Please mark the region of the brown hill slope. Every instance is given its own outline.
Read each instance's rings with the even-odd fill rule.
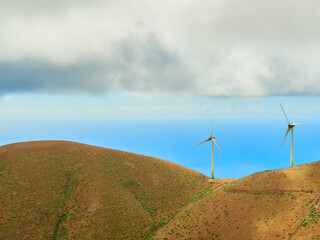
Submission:
[[[225,240],[237,239],[320,239],[320,213],[319,209],[320,205],[319,201],[320,197],[320,162],[303,165],[288,169],[260,172],[225,185],[218,189],[208,196],[198,201],[187,206],[152,237],[155,239],[227,239]]]
[[[210,185],[202,174],[175,164],[166,161],[140,155],[65,141],[41,141],[12,144],[0,147],[0,239],[141,239],[149,237],[159,228],[164,225],[182,209],[189,204],[211,193]]]
[[[233,181],[226,179],[209,180],[201,174],[173,163],[158,159],[135,154],[70,142],[60,141],[41,141],[7,145],[0,148],[0,239],[166,239],[320,239],[319,205],[320,193],[320,162],[303,165],[288,169],[260,172],[244,178]]]

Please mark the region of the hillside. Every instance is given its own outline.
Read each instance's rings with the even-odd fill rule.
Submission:
[[[260,172],[241,179],[220,179],[212,180],[197,172],[167,161],[141,155],[66,141],[39,141],[13,144],[0,147],[0,239],[223,239],[228,240],[237,239],[320,239],[320,213],[318,209],[320,205],[320,162],[313,163],[282,170]]]
[[[6,145],[0,148],[0,239],[143,239],[150,236],[170,219],[176,215],[178,211],[188,204],[210,193],[210,185],[202,174],[167,161],[135,154],[70,142],[62,141],[40,141]]]
[[[320,239],[320,225],[319,221],[320,215],[319,207],[320,191],[320,162],[317,162],[288,169],[260,172],[225,185],[216,190],[210,195],[188,206],[175,217],[154,236],[155,239],[227,239],[304,239]]]

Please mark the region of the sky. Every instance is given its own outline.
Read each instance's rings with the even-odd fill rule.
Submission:
[[[163,138],[171,138],[179,121],[187,133],[192,127],[195,132],[186,135],[197,142],[197,128],[209,128],[213,114],[224,123],[220,127],[225,130],[225,135],[230,134],[231,128],[227,124],[243,129],[255,123],[280,122],[284,120],[279,103],[283,104],[291,120],[315,122],[320,119],[320,28],[319,1],[281,0],[245,0],[238,2],[227,0],[151,0],[70,0],[42,1],[36,0],[22,1],[14,0],[8,1],[0,0],[0,100],[1,128],[5,133],[0,140],[2,144],[23,140],[49,139],[54,138],[79,141],[161,157],[186,166],[193,159],[198,159],[197,153],[190,153],[189,160],[182,161],[185,144],[176,149],[170,148],[167,155],[161,154],[164,150],[154,145],[148,145],[152,151],[132,143],[114,144],[84,130],[84,126],[93,123],[101,127],[101,122],[106,121],[109,126],[104,128],[106,134],[118,134],[130,126],[140,130],[133,133],[137,143],[151,135],[153,128],[159,128]],[[318,137],[309,132],[316,147]],[[252,168],[252,172],[268,166],[261,164],[260,168]],[[259,158],[258,150],[251,158]],[[283,139],[286,127],[284,122],[284,133],[279,133]],[[55,133],[63,127],[61,135]],[[271,137],[269,128],[266,134]],[[147,122],[146,129],[141,128]],[[95,131],[91,125],[88,129]],[[184,137],[180,131],[177,135]]]

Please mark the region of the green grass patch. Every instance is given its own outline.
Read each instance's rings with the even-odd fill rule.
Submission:
[[[301,225],[305,227],[306,226],[310,223],[317,223],[320,217],[320,212],[318,211],[314,208],[315,209],[312,209],[308,216],[304,219]]]

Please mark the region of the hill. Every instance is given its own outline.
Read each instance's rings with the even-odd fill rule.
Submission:
[[[320,205],[320,162],[316,162],[291,168],[274,171],[268,171],[257,173],[241,179],[228,183],[214,191],[208,196],[186,207],[165,226],[157,232],[154,238],[159,239],[167,238],[168,239],[234,239],[301,239],[320,239],[320,227],[319,223],[320,213],[319,209]]]
[[[235,239],[320,239],[319,209],[320,189],[320,162],[313,163],[282,170],[260,172],[241,179],[218,179],[212,180],[197,172],[167,161],[141,155],[66,141],[40,141],[12,144],[0,147],[0,239],[224,239],[228,240]]]
[[[162,160],[145,156],[71,142],[61,141],[40,141],[12,144],[0,147],[0,239],[143,239],[150,236],[170,219],[176,215],[178,211],[190,202],[195,201],[211,191],[210,186],[203,175],[190,169]]]

